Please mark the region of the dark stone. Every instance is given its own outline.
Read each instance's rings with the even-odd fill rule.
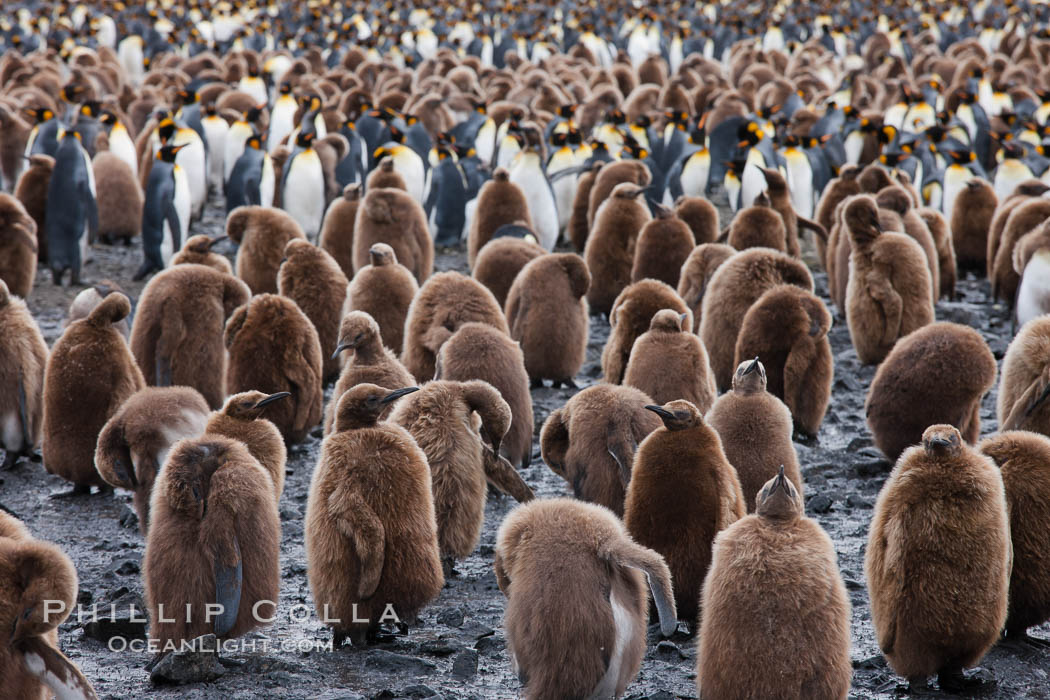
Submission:
[[[402,691],[401,697],[418,698],[431,698],[438,694],[436,690],[424,684],[418,684],[409,686]]]
[[[436,670],[436,664],[419,658],[395,653],[383,650],[375,650],[368,653],[365,657],[365,665],[369,668],[386,673],[397,673],[412,676],[430,674]]]
[[[862,496],[852,493],[847,496],[846,501],[847,505],[851,508],[855,508],[868,509],[872,508],[872,504]]]
[[[452,675],[457,678],[462,679],[471,679],[477,674],[479,656],[477,651],[473,649],[463,649],[454,658],[452,669]]]
[[[672,642],[665,640],[658,643],[656,649],[656,657],[664,660],[671,661],[678,661],[686,658],[679,647]]]
[[[140,573],[140,563],[132,559],[124,559],[113,566],[110,570],[114,573],[121,576],[130,576]]]
[[[825,494],[816,494],[810,498],[807,504],[807,510],[813,513],[821,514],[828,513],[832,508],[834,502],[832,498]]]
[[[866,437],[859,437],[852,439],[846,448],[848,452],[855,452],[863,448],[869,447],[873,445],[873,439]]]
[[[864,584],[854,579],[850,578],[845,578],[844,583],[845,587],[849,590],[862,590],[865,588]]]
[[[874,670],[887,667],[884,657],[881,655],[874,655],[861,660],[854,660],[853,665],[854,669]]]
[[[146,637],[148,613],[139,595],[128,593],[125,588],[123,593],[118,596],[110,597],[111,603],[105,604],[98,604],[97,608],[85,607],[83,611],[84,624],[83,629],[85,636],[106,643],[115,636],[126,640],[135,639],[142,639]]]
[[[422,653],[440,657],[449,656],[463,647],[445,639],[438,639],[436,640],[429,640],[422,643],[419,648]]]
[[[506,643],[503,639],[493,636],[480,638],[475,645],[475,649],[481,654],[490,657],[499,656],[506,648]]]
[[[178,685],[216,680],[225,673],[225,668],[217,661],[217,639],[213,634],[207,634],[192,640],[193,650],[175,651],[165,656],[154,668],[150,674],[150,681],[155,684],[173,684]]]
[[[443,610],[437,615],[437,622],[448,627],[459,628],[463,626],[465,618],[464,611],[459,607]]]
[[[139,525],[139,519],[137,513],[132,507],[125,505],[121,513],[119,521],[122,527],[129,529],[138,529]]]

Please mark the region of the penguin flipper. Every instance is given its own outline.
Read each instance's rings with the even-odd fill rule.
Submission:
[[[513,497],[517,502],[522,503],[528,502],[534,498],[534,493],[506,458],[487,448],[483,448],[483,457],[485,474],[488,481],[501,491]]]
[[[165,213],[165,218],[170,229],[173,243],[172,251],[177,251],[181,249],[182,244],[181,237],[181,222],[177,211],[174,205],[174,200],[169,205]]]
[[[41,636],[31,636],[16,642],[16,649],[22,658],[22,665],[30,675],[36,678],[53,692],[57,698],[64,700],[97,700],[97,695],[91,684],[77,667],[60,651]]]
[[[13,227],[13,231],[16,235],[19,242],[30,250],[35,254],[38,253],[38,247],[36,237],[33,233],[36,227],[34,223],[30,220],[28,225],[24,223],[17,224]]]
[[[214,564],[214,571],[216,595],[216,603],[222,606],[222,612],[215,618],[214,629],[215,637],[223,637],[232,629],[238,616],[242,589],[243,566],[241,552],[238,540],[235,533],[232,538],[232,551],[225,553],[232,556],[225,558],[220,554],[216,554]]]
[[[828,239],[828,235],[827,232],[822,225],[816,222],[797,215],[797,222],[799,230],[808,229],[814,232],[820,239],[826,243]]]
[[[155,366],[154,385],[160,387],[172,386],[172,360],[176,355],[178,347],[186,336],[186,330],[181,316],[176,313],[170,313],[166,317],[156,344],[154,348],[154,362]]]
[[[555,473],[565,478],[566,474],[565,468],[569,443],[568,429],[565,422],[563,409],[559,408],[552,412],[542,427],[540,436],[541,454],[542,458]]]
[[[385,556],[385,529],[382,522],[369,505],[360,494],[341,486],[333,491],[327,503],[329,517],[333,520],[338,531],[352,544],[359,561],[360,570],[356,593],[357,597],[362,600],[370,598],[378,587],[384,566]]]
[[[28,420],[27,403],[24,381],[24,377],[20,371],[18,387],[18,398],[19,412],[23,437],[23,450],[27,451],[31,451],[33,447],[33,441],[30,434],[30,429]]]
[[[672,636],[677,627],[677,612],[672,588],[670,571],[666,563],[659,554],[626,538],[610,540],[599,549],[599,556],[616,566],[624,566],[640,570],[646,575],[660,619],[661,633],[666,637]]]
[[[630,481],[635,453],[637,446],[637,442],[631,434],[619,434],[613,433],[608,436],[607,451],[619,468],[621,481],[625,488]]]

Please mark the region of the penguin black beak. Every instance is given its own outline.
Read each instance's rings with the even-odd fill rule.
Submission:
[[[492,441],[492,450],[494,454],[498,455],[501,445],[502,439],[493,437]]]
[[[332,360],[337,359],[338,357],[343,351],[352,347],[352,343],[340,343],[337,347],[331,357]]]
[[[769,496],[781,489],[787,490],[786,489],[784,470],[784,466],[781,465],[778,473],[774,480],[769,492]]]
[[[950,440],[946,438],[940,437],[934,437],[929,440],[930,445],[936,447],[947,447],[952,444]]]
[[[262,399],[255,404],[255,408],[260,408],[274,402],[290,396],[290,392],[277,392]]]
[[[759,357],[756,356],[752,363],[744,370],[743,375],[747,375],[758,369]]]
[[[389,394],[380,401],[381,404],[385,404],[390,403],[405,395],[418,391],[420,387],[407,387],[395,391]]]
[[[211,240],[208,245],[209,249],[213,247],[217,244],[228,239],[228,236],[223,235]]]
[[[663,419],[669,419],[674,417],[673,414],[660,406],[652,405],[645,405],[644,408],[654,413],[655,413]]]

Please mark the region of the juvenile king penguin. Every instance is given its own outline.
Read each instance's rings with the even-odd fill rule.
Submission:
[[[277,279],[287,243],[291,240],[305,238],[301,228],[289,214],[281,210],[259,206],[244,206],[236,209],[227,216],[225,233],[238,247],[235,262],[236,275],[247,284],[253,294],[276,293],[278,288]]]
[[[700,339],[692,333],[688,323],[688,314],[664,308],[653,315],[649,330],[634,340],[622,383],[637,388],[649,395],[659,405],[678,399],[688,401],[703,414],[707,412],[718,395],[706,352]]]
[[[305,542],[309,584],[319,617],[333,628],[333,640],[337,645],[349,638],[356,646],[375,639],[382,623],[391,622],[402,625],[413,622],[421,609],[438,595],[444,584],[439,550],[430,471],[425,454],[406,430],[390,422],[376,422],[389,403],[417,389],[403,386],[392,391],[372,384],[359,384],[340,398],[335,411],[334,432],[325,439],[311,482],[305,517]]]
[[[571,485],[576,498],[604,506],[622,516],[625,493],[630,481],[637,444],[660,425],[660,418],[644,408],[653,401],[636,388],[602,383],[589,387],[574,395],[563,407],[552,412],[542,427],[540,438],[541,456],[548,466]]]
[[[767,390],[786,404],[790,410],[796,429],[808,435],[816,435],[822,422],[830,400],[834,370],[831,346],[827,336],[832,324],[831,315],[821,298],[793,285],[777,285],[763,294],[746,313],[736,342],[735,361],[737,365],[756,356],[764,359],[763,364],[767,374]]]
[[[485,244],[478,256],[473,267],[472,276],[492,291],[501,306],[505,305],[509,291],[519,272],[531,261],[547,253],[541,246],[537,244],[531,230],[523,226],[513,224],[501,227],[498,231],[501,235]]]
[[[437,380],[425,383],[421,390],[400,401],[388,418],[389,422],[405,428],[424,452],[430,469],[439,547],[446,577],[451,575],[454,561],[468,556],[477,546],[483,525],[487,481],[523,502],[533,499],[533,493],[509,463],[498,457],[501,442],[510,425],[511,410],[498,391],[486,382],[475,380],[464,382]],[[480,420],[480,436],[473,420],[475,412]]]
[[[993,189],[985,180],[974,179],[967,182],[965,188],[958,193],[950,221],[952,242],[958,265],[965,269],[985,270],[990,227],[1000,200]]]
[[[1005,630],[1007,640],[1045,648],[1050,644],[1047,640],[1028,636],[1027,629],[1050,620],[1050,538],[1042,526],[1050,515],[1050,438],[1025,431],[1006,431],[984,439],[978,446],[978,451],[992,459],[1000,469],[1008,508],[1013,559],[1010,577],[1009,606]]]
[[[175,445],[156,482],[150,504],[151,521],[142,568],[145,599],[150,618],[149,637],[160,649],[210,633],[223,640],[241,636],[275,618],[280,582],[279,548],[281,539],[279,515],[270,477],[242,443],[207,433],[199,438],[180,441]]]
[[[511,337],[520,344],[526,369],[533,385],[542,384],[544,379],[551,379],[554,385],[575,386],[574,378],[584,363],[589,330],[587,302],[585,296],[590,284],[590,275],[581,257],[570,253],[542,255],[526,265],[515,278],[508,294],[505,310]]]
[[[142,220],[142,236],[144,260],[133,279],[140,280],[152,273],[168,267],[175,252],[179,250],[187,237],[190,220],[192,199],[186,172],[176,161],[176,156],[183,146],[163,146],[157,153],[149,174]]]
[[[80,143],[77,133],[68,129],[61,140],[55,156],[55,165],[48,185],[45,221],[45,233],[48,244],[48,262],[53,274],[54,283],[60,286],[66,270],[71,270],[71,285],[79,285],[82,264],[87,261],[89,240],[98,232],[98,213],[94,175],[87,152]]]
[[[323,397],[321,348],[316,331],[310,321],[294,302],[278,295],[262,294],[254,297],[246,304],[235,310],[226,323],[224,340],[229,359],[226,376],[226,391],[228,395],[252,390],[274,393],[288,391],[292,397],[277,404],[270,412],[271,419],[280,430],[287,443],[300,443],[310,430],[321,421]]]
[[[467,251],[469,264],[473,268],[479,252],[493,237],[496,231],[504,225],[517,223],[533,230],[529,206],[526,195],[520,186],[510,181],[510,173],[505,169],[497,169],[493,175],[493,179],[483,185],[478,195],[476,209],[469,229]]]
[[[609,314],[615,300],[622,290],[630,284],[637,238],[643,228],[652,217],[642,196],[646,189],[631,183],[620,183],[613,190],[611,195],[597,210],[592,231],[587,240],[584,255],[592,281],[586,297],[592,314]]]
[[[251,295],[246,285],[231,275],[202,265],[182,264],[161,272],[148,283],[140,298],[131,334],[130,347],[147,384],[151,386],[189,386],[198,390],[213,410],[220,407],[225,397],[224,388],[225,348],[222,341],[223,326],[234,310],[248,301]]]
[[[58,628],[74,610],[78,586],[77,574],[72,561],[56,545],[33,538],[21,521],[0,511],[0,630],[0,675],[4,680],[4,695],[21,700],[45,700],[53,695],[64,700],[96,700],[97,696],[90,683],[81,672],[58,648]]]
[[[975,443],[980,433],[980,406],[982,398],[994,385],[996,374],[996,359],[980,334],[969,326],[939,321],[919,329],[900,340],[879,367],[871,383],[865,406],[867,422],[876,446],[890,459],[896,459],[908,446],[917,444],[927,426],[946,422],[956,427],[967,442]],[[1004,376],[1009,361],[1004,359]]]
[[[703,614],[697,658],[697,687],[702,695],[727,699],[769,697],[847,698],[851,682],[850,635],[851,608],[831,539],[815,520],[804,516],[803,497],[781,470],[758,494],[756,511],[717,534],[710,568],[703,586],[701,603]],[[769,625],[757,625],[755,621],[766,621]]]
[[[196,438],[204,432],[209,409],[203,397],[191,387],[146,387],[129,397],[103,427],[99,435],[94,458],[97,471],[107,483],[133,492],[133,499],[141,534],[147,535],[150,519],[149,502],[154,483],[174,444],[180,440]]]
[[[300,226],[310,240],[315,240],[320,232],[322,220],[326,208],[325,193],[325,177],[321,160],[313,145],[315,134],[310,131],[304,131],[297,136],[294,149],[282,168],[281,193],[282,206]]]
[[[654,218],[643,226],[637,239],[630,281],[636,282],[646,278],[656,279],[664,282],[673,287],[677,287],[682,266],[688,258],[694,247],[694,236],[689,226],[670,209],[661,205],[657,204]]]
[[[369,264],[359,269],[349,285],[346,301],[343,308],[344,317],[349,311],[362,311],[371,315],[379,325],[384,345],[396,354],[402,352],[405,323],[409,308],[419,288],[411,272],[399,262],[393,248],[385,243],[376,243],[369,251]]]
[[[270,476],[273,482],[275,498],[279,500],[283,491],[287,453],[283,439],[277,427],[265,417],[268,406],[291,395],[287,392],[279,392],[269,395],[255,391],[231,395],[220,410],[212,412],[208,418],[204,433],[220,435],[242,443]]]
[[[171,262],[172,266],[180,264],[201,264],[233,276],[233,268],[229,261],[224,255],[214,252],[214,246],[226,240],[227,236],[221,236],[213,239],[207,235],[199,234],[188,238],[178,253],[174,255]]]
[[[368,191],[357,210],[353,239],[353,265],[355,273],[370,263],[370,250],[376,243],[385,243],[393,249],[399,262],[411,271],[420,285],[433,273],[434,245],[430,235],[424,210],[407,192],[392,188],[381,188]]]
[[[646,409],[658,415],[664,424],[651,433],[639,445],[624,507],[624,524],[633,539],[663,556],[671,571],[678,617],[694,625],[699,621],[698,595],[711,561],[713,542],[717,534],[747,513],[737,472],[725,458],[717,432],[706,424],[700,410],[689,401],[675,400],[662,405],[647,405]],[[674,522],[671,529],[660,524]]]
[[[900,458],[877,499],[865,556],[865,569],[877,641],[893,670],[910,681],[912,692],[926,687],[929,676],[936,674],[942,691],[974,693],[990,682],[964,676],[963,669],[976,665],[999,637],[1006,619],[1011,562],[1009,522],[1002,478],[993,461],[963,443],[963,437],[953,425],[935,424],[924,430],[920,444],[909,448]]]
[[[0,411],[0,446],[6,451],[1,466],[5,469],[11,468],[19,455],[27,454],[40,443],[43,407],[44,372],[48,356],[48,349],[40,330],[23,300],[10,294],[4,281],[0,278],[0,359]]]
[[[719,397],[706,415],[706,422],[718,432],[725,455],[738,474],[743,491],[747,512],[755,512],[756,496],[764,484],[781,466],[801,495],[803,487],[797,454],[793,443],[791,415],[785,404],[767,391],[767,380],[764,365],[756,358],[740,364],[735,372],[732,389]]]
[[[1050,317],[1036,317],[1025,323],[1007,348],[1003,363],[997,398],[997,418],[1000,430],[1023,430],[1050,435],[1050,405],[1045,401],[1050,395]]]
[[[504,620],[510,654],[527,700],[554,698],[620,698],[638,671],[645,653],[648,612],[647,580],[659,614],[661,634],[669,637],[675,630],[677,618],[669,568],[660,555],[634,542],[618,518],[604,507],[561,498],[540,500],[518,507],[506,518],[498,531],[494,562],[497,583],[508,600]],[[537,609],[549,610],[548,615],[536,616]]]
[[[694,315],[693,331],[699,334],[702,315],[702,302],[709,283],[720,265],[734,255],[737,251],[728,245],[716,243],[701,243],[694,248],[680,270],[677,292]]]
[[[37,228],[36,222],[32,219],[21,202],[17,198],[5,193],[0,193],[0,281],[5,282],[10,293],[23,298],[28,297],[35,278],[38,255]]]
[[[610,330],[609,337],[602,351],[601,362],[604,380],[613,384],[621,384],[636,339],[649,329],[654,315],[661,310],[668,309],[679,314],[686,314],[687,318],[682,323],[684,328],[692,324],[688,309],[672,288],[662,282],[646,279],[628,286],[616,299],[610,314]]]
[[[354,277],[353,259],[353,243],[355,222],[361,199],[361,186],[357,183],[352,183],[345,186],[340,197],[333,200],[326,211],[317,245],[329,252],[349,279]]]
[[[131,313],[131,303],[126,295],[115,293],[109,295],[85,318],[71,324],[56,342],[47,362],[44,378],[44,407],[42,449],[45,470],[74,483],[72,495],[85,494],[94,486],[105,487],[106,483],[95,468],[94,459],[97,438],[106,421],[116,412],[126,399],[146,385],[124,338],[113,325]]]

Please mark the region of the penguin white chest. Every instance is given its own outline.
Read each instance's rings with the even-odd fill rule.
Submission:
[[[165,267],[169,267],[171,259],[175,253],[187,239],[192,206],[192,196],[187,172],[177,164],[172,171],[175,184],[174,203],[175,210],[179,220],[179,240],[177,246],[166,217],[163,224],[163,235],[161,243],[161,256]]]
[[[1035,253],[1029,261],[1024,270],[1018,292],[1016,308],[1017,322],[1019,327],[1036,317],[1050,313],[1050,251],[1040,250]]]
[[[944,177],[943,197],[942,202],[944,216],[950,223],[955,199],[965,186],[967,182],[976,176],[968,169],[961,166],[950,166],[946,171]]]
[[[324,176],[320,160],[315,152],[311,149],[301,152],[292,160],[282,194],[282,204],[284,208],[300,226],[309,238],[315,239],[319,231],[324,212],[325,198]]]
[[[550,185],[539,164],[539,157],[535,153],[524,152],[515,159],[510,171],[509,180],[520,187],[525,196],[534,229],[539,239],[540,245],[549,251],[553,249],[559,233],[559,223],[557,207]]]

